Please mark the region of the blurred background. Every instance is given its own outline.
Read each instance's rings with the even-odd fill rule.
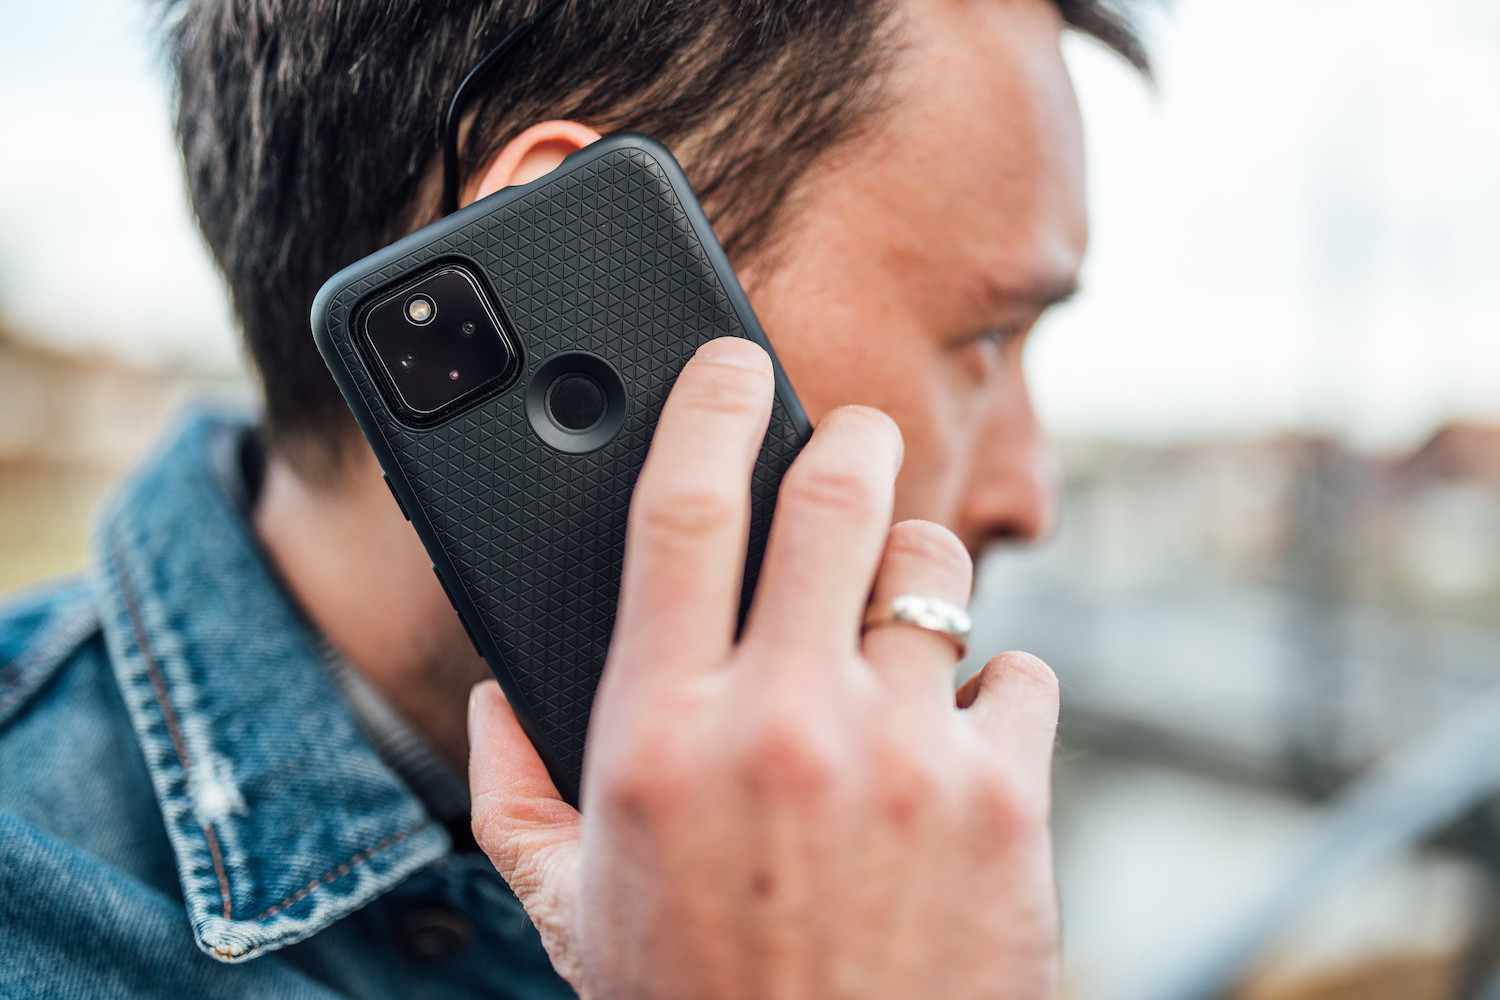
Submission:
[[[978,649],[1027,648],[1054,665],[1065,695],[1055,814],[1070,998],[1183,1000],[1208,981],[1252,997],[1500,997],[1492,981],[1500,938],[1500,815],[1490,805],[1500,766],[1500,122],[1500,3],[1495,0],[1180,0],[1146,22],[1159,73],[1155,91],[1092,42],[1068,39],[1091,149],[1094,242],[1083,294],[1040,329],[1029,360],[1038,405],[1057,442],[1068,485],[1063,530],[1049,545],[987,559],[975,603]],[[139,0],[80,0],[60,6],[2,0],[8,30],[0,38],[0,592],[85,566],[88,511],[189,396],[245,407],[251,399],[222,291],[185,209],[155,28],[158,6]]]

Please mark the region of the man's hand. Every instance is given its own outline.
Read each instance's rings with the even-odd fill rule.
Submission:
[[[893,422],[876,411],[851,407],[830,413],[785,477],[751,616],[738,643],[734,633],[747,531],[750,474],[769,420],[773,389],[769,358],[747,340],[723,339],[704,346],[681,374],[663,413],[633,498],[617,628],[593,712],[579,814],[563,802],[493,681],[476,687],[470,706],[475,836],[527,909],[556,965],[585,998],[1042,998],[1056,990],[1058,928],[1048,829],[1050,765],[1057,711],[1056,682],[1046,666],[1023,653],[999,656],[953,697],[954,646],[944,636],[901,625],[860,632],[866,604],[913,592],[966,604],[973,568],[954,535],[930,522],[889,523],[902,442]]]

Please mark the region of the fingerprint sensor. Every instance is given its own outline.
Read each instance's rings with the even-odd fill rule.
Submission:
[[[563,374],[555,379],[546,390],[544,404],[548,417],[563,431],[582,434],[594,429],[603,421],[606,411],[607,398],[604,389],[594,377],[581,372]]]
[[[525,407],[528,420],[534,432],[548,445],[561,452],[580,455],[598,450],[614,438],[623,425],[626,411],[626,387],[613,366],[598,356],[581,352],[571,352],[552,356],[537,369],[526,391]]]

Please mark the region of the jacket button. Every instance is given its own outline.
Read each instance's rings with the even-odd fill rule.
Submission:
[[[451,957],[462,951],[473,937],[473,927],[467,919],[447,906],[428,906],[405,911],[397,919],[397,938],[403,951],[410,957],[422,960],[437,960]]]

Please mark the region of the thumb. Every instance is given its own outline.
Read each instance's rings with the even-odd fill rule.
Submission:
[[[581,815],[562,798],[495,681],[489,680],[474,686],[469,701],[470,775],[473,832],[476,840],[527,911],[560,974],[573,981],[577,972],[574,911],[577,894]]]

